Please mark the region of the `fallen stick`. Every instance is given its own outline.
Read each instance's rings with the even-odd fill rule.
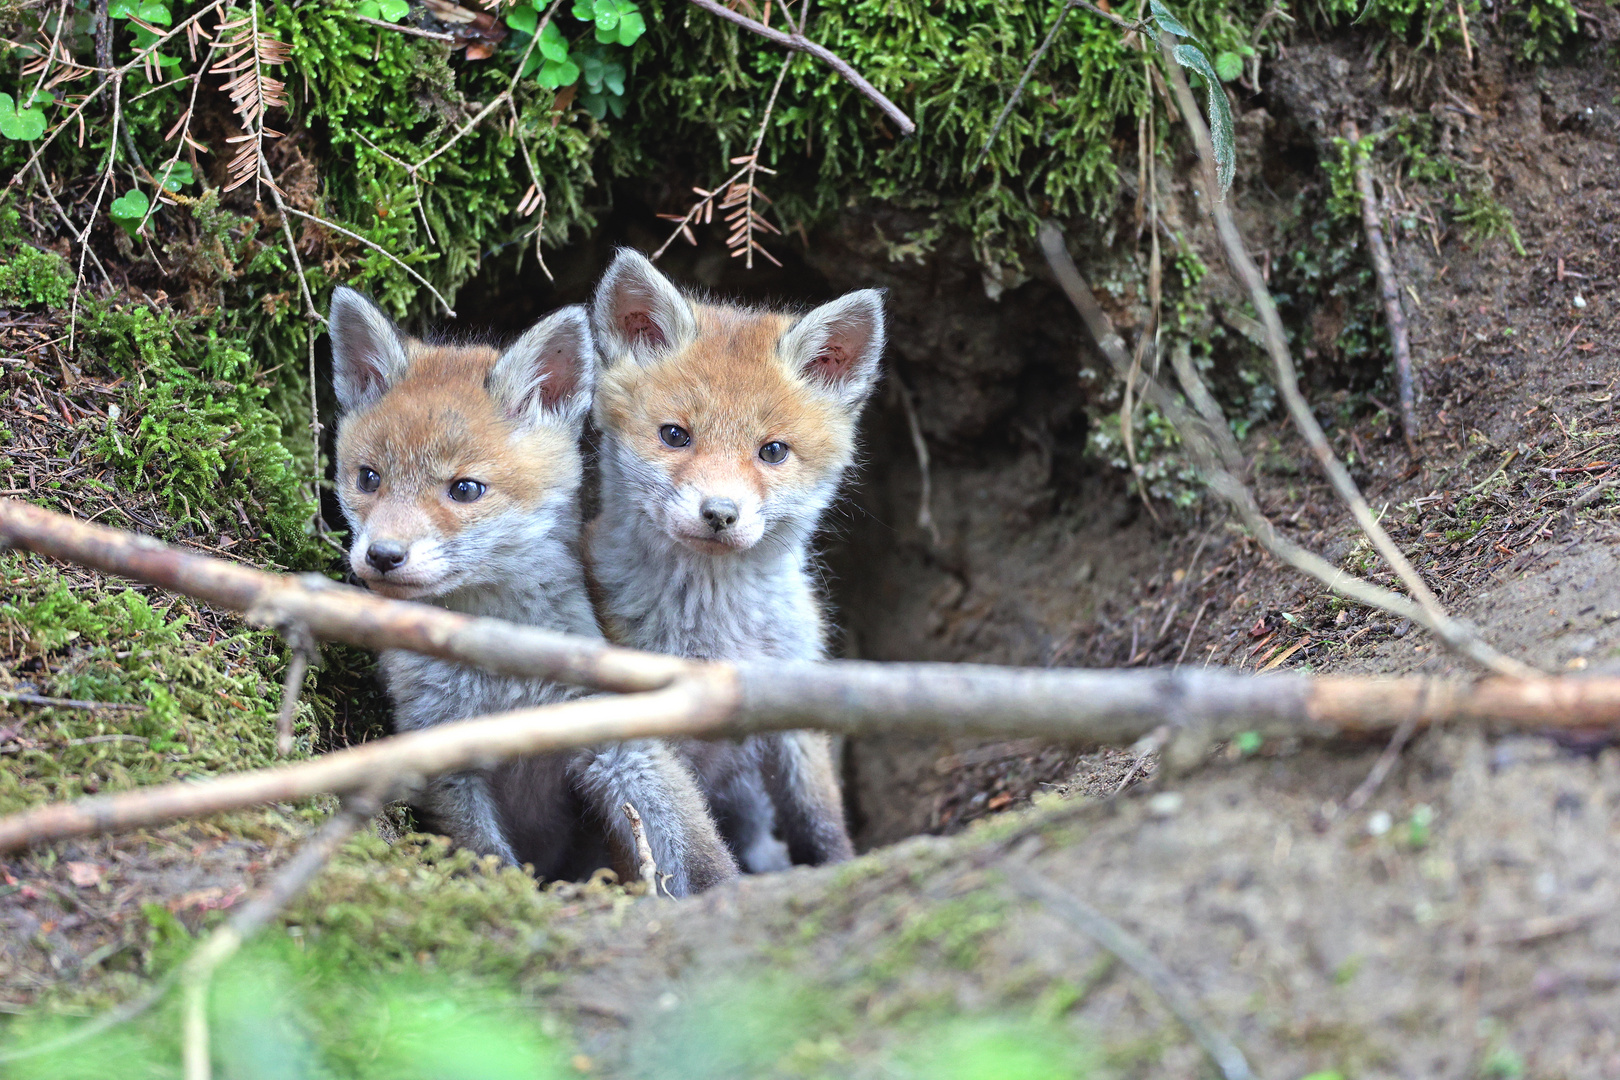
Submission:
[[[1399,406],[1406,445],[1413,459],[1417,459],[1419,431],[1416,418],[1409,338],[1401,300],[1398,278],[1384,237],[1370,159],[1359,151],[1359,131],[1353,121],[1345,121],[1344,130],[1355,156],[1355,179],[1361,201],[1362,221],[1385,312],[1395,366]]]
[[[389,600],[317,575],[278,575],[186,552],[141,535],[92,525],[12,499],[0,500],[0,545],[20,548],[156,585],[244,614],[251,622],[270,627],[301,624],[314,638],[342,641],[372,649],[400,648],[505,674],[546,678],[596,689],[630,692],[658,689],[692,666],[685,661],[613,647],[604,642],[455,613],[429,605]]]
[[[459,722],[355,746],[297,764],[48,805],[0,819],[0,852],[77,836],[128,830],[321,793],[361,792],[383,774],[408,782],[537,753],[642,737],[734,737],[764,731],[814,728],[848,734],[886,732],[1039,737],[1076,745],[1127,745],[1167,724],[1177,737],[1168,750],[1180,760],[1197,760],[1211,741],[1251,730],[1267,737],[1327,738],[1383,734],[1409,716],[1415,731],[1440,723],[1486,724],[1501,730],[1620,730],[1620,677],[1450,680],[1429,677],[1379,678],[1282,674],[1258,677],[1205,669],[1107,670],[1011,668],[964,664],[780,661],[699,663],[645,653],[334,587],[309,588],[302,580],[259,572],[9,500],[0,500],[0,541],[161,584],[266,621],[266,606],[289,605],[313,636],[376,648],[408,648],[473,664],[488,656],[503,673],[647,690],[623,696],[599,697]]]

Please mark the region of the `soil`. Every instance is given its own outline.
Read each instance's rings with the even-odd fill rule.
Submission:
[[[1620,1076],[1620,749],[1442,731],[1417,740],[1363,807],[1344,809],[1381,747],[1223,749],[1203,771],[1172,780],[1128,750],[864,739],[846,745],[846,783],[863,859],[849,866],[752,878],[677,907],[649,900],[580,925],[584,946],[546,1003],[572,1017],[589,1070],[607,1075],[877,1075],[900,1028],[887,1021],[921,1009],[1054,1018],[1118,1075],[1208,1076],[1204,1056],[1147,985],[1021,886],[1031,876],[1057,884],[1119,922],[1164,962],[1264,1076]],[[1620,76],[1603,63],[1526,70],[1483,33],[1473,65],[1453,55],[1391,93],[1403,57],[1366,53],[1358,40],[1292,46],[1243,112],[1237,202],[1255,249],[1274,250],[1285,208],[1321,176],[1284,176],[1286,162],[1318,160],[1338,124],[1418,109],[1438,118],[1457,157],[1492,176],[1525,247],[1414,228],[1396,233],[1396,265],[1408,290],[1423,456],[1412,461],[1375,395],[1318,372],[1310,388],[1334,442],[1386,523],[1445,601],[1506,652],[1551,670],[1594,670],[1620,656],[1620,600],[1613,495],[1576,512],[1569,504],[1620,466],[1620,424],[1613,418],[1620,331]],[[894,377],[867,417],[866,465],[827,542],[829,581],[851,657],[1089,666],[1220,664],[1248,670],[1461,671],[1417,630],[1383,615],[1343,606],[1271,560],[1213,509],[1148,511],[1127,484],[1082,459],[1098,387],[1075,373],[1102,369],[1057,291],[1033,264],[993,281],[949,241],[924,261],[895,250],[909,223],[902,212],[853,210],[788,271],[751,286],[816,296],[874,282],[892,290]],[[1347,519],[1281,422],[1250,435],[1261,502],[1289,535],[1349,568],[1366,563]],[[783,976],[837,1004],[797,1019],[779,1055],[764,1064],[693,1046],[718,990]],[[0,925],[33,942],[0,956],[19,1001],[101,946],[92,932],[50,941],[35,908],[75,858],[5,863],[33,892],[0,896]],[[223,887],[263,851],[227,843],[199,867],[128,881],[164,897]],[[1102,234],[1070,238],[1098,275],[1128,255]],[[1210,266],[1221,264],[1187,192],[1173,209]],[[927,449],[933,530],[917,522],[923,482],[906,396]],[[1396,213],[1420,218],[1431,209],[1395,186],[1387,194]],[[918,941],[899,966],[880,967],[881,942]]]

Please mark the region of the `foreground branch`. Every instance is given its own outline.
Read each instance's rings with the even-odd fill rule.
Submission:
[[[1490,678],[1472,682],[1427,678],[1252,676],[1201,669],[1116,670],[1026,669],[960,664],[783,661],[691,662],[376,596],[314,579],[276,576],[172,549],[156,541],[89,524],[11,500],[0,500],[0,541],[168,587],[271,625],[295,618],[314,636],[379,649],[402,648],[516,675],[640,693],[587,699],[448,724],[344,749],[303,763],[50,805],[0,819],[0,852],[81,835],[129,830],[271,802],[364,791],[384,776],[405,784],[527,755],[636,738],[720,738],[807,727],[849,734],[897,732],[951,736],[1031,736],[1077,745],[1128,745],[1166,724],[1176,735],[1171,757],[1196,762],[1210,742],[1253,730],[1264,737],[1326,738],[1384,733],[1410,717],[1414,731],[1440,723],[1479,723],[1505,730],[1620,730],[1620,678]]]

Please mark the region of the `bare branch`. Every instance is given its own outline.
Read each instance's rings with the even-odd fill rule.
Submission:
[[[1415,460],[1419,455],[1419,429],[1415,411],[1415,400],[1407,326],[1401,302],[1398,278],[1384,238],[1370,159],[1360,151],[1358,130],[1354,122],[1346,121],[1345,134],[1355,158],[1354,165],[1356,184],[1361,199],[1362,221],[1384,308],[1395,366],[1400,413],[1405,441],[1409,453]]]
[[[403,269],[431,293],[444,309],[447,315],[454,318],[456,314],[444,297],[417,271],[376,243],[346,228],[320,217],[283,204],[278,199],[278,210],[304,218],[355,240],[382,255]]]
[[[351,12],[349,16],[357,21],[402,34],[451,43],[455,43],[457,39],[453,34],[430,31],[411,26],[393,23]]]
[[[874,103],[897,124],[903,137],[915,134],[916,125],[909,117],[851,66],[823,46],[805,37],[800,32],[786,33],[769,27],[758,21],[731,9],[716,0],[688,0],[694,5],[791,50],[805,52],[828,65],[860,93]]]
[[[1161,44],[1177,104],[1197,146],[1204,168],[1203,190],[1232,272],[1248,293],[1261,322],[1277,385],[1292,419],[1336,493],[1349,508],[1353,518],[1426,615],[1422,623],[1463,656],[1498,674],[1524,676],[1534,669],[1495,650],[1469,628],[1451,618],[1419,574],[1378,521],[1343,464],[1337,460],[1301,389],[1278,311],[1259,270],[1247,250],[1227,202],[1220,197],[1214,174],[1215,151],[1183,70],[1170,52],[1173,47],[1167,34]]]

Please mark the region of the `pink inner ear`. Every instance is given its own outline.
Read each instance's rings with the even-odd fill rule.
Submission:
[[[572,395],[576,388],[576,373],[571,365],[568,351],[563,348],[556,348],[550,355],[544,366],[545,376],[541,382],[540,397],[542,405],[549,408],[556,407],[566,398]]]
[[[806,369],[812,375],[829,381],[838,379],[847,373],[853,364],[853,357],[844,346],[834,343],[829,343],[811,360]]]
[[[665,343],[664,335],[647,312],[638,310],[625,313],[622,318],[625,336],[632,342],[641,342],[653,348],[661,348]]]

